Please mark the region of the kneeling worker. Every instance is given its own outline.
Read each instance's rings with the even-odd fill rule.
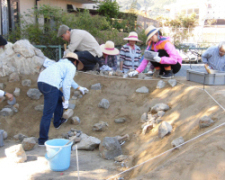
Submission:
[[[69,42],[68,49],[66,50],[64,55],[65,55],[70,52],[75,52],[78,56],[79,60],[83,63],[84,67],[82,70],[83,71],[93,70],[97,63],[101,66],[101,62],[99,58],[102,56],[102,52],[98,43],[94,37],[88,32],[84,30],[76,29],[71,29],[67,26],[65,25],[61,25],[58,30],[58,32],[57,36],[68,42]]]

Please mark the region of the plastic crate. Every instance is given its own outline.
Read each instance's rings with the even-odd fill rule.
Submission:
[[[201,72],[188,69],[186,73],[186,79],[189,81],[191,81],[207,85],[224,85],[225,83],[225,72],[221,72],[214,74],[209,74],[206,72]]]

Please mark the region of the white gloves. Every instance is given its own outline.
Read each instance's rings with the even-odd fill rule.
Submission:
[[[150,75],[154,73],[152,72],[154,71],[150,70],[146,73]]]
[[[156,56],[152,59],[155,59],[152,61],[159,63],[160,63],[161,59],[161,57],[157,56]]]
[[[102,67],[101,65],[100,71],[112,71],[112,67],[111,69],[108,65],[103,65]]]
[[[78,89],[83,95],[89,92],[89,90],[87,88],[79,86]]]
[[[68,109],[69,105],[69,101],[67,100],[63,102],[62,103],[64,109]]]
[[[136,76],[138,73],[138,71],[134,70],[136,71],[129,72],[128,75],[130,77]]]

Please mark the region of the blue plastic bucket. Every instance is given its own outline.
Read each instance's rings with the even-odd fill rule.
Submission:
[[[54,140],[49,140],[45,142],[46,149],[47,153],[46,152],[45,157],[49,162],[50,169],[54,171],[63,171],[69,168],[70,164],[71,148],[73,142],[72,142],[66,146],[65,144],[70,141],[66,139],[52,139]]]

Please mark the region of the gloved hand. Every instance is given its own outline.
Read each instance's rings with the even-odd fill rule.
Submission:
[[[128,75],[130,77],[136,76],[138,73],[138,71],[134,70],[136,71],[129,72]]]
[[[146,73],[150,75],[154,73],[152,72],[154,71],[150,70]]]
[[[68,109],[69,105],[69,101],[67,100],[63,102],[62,103],[64,109]]]
[[[78,89],[83,95],[89,92],[89,90],[87,88],[79,86]]]
[[[111,69],[108,65],[105,65],[101,66],[100,70],[103,71],[112,71],[112,67]]]
[[[161,57],[157,56],[156,55],[153,59],[153,63],[154,62],[160,63],[161,59]]]

